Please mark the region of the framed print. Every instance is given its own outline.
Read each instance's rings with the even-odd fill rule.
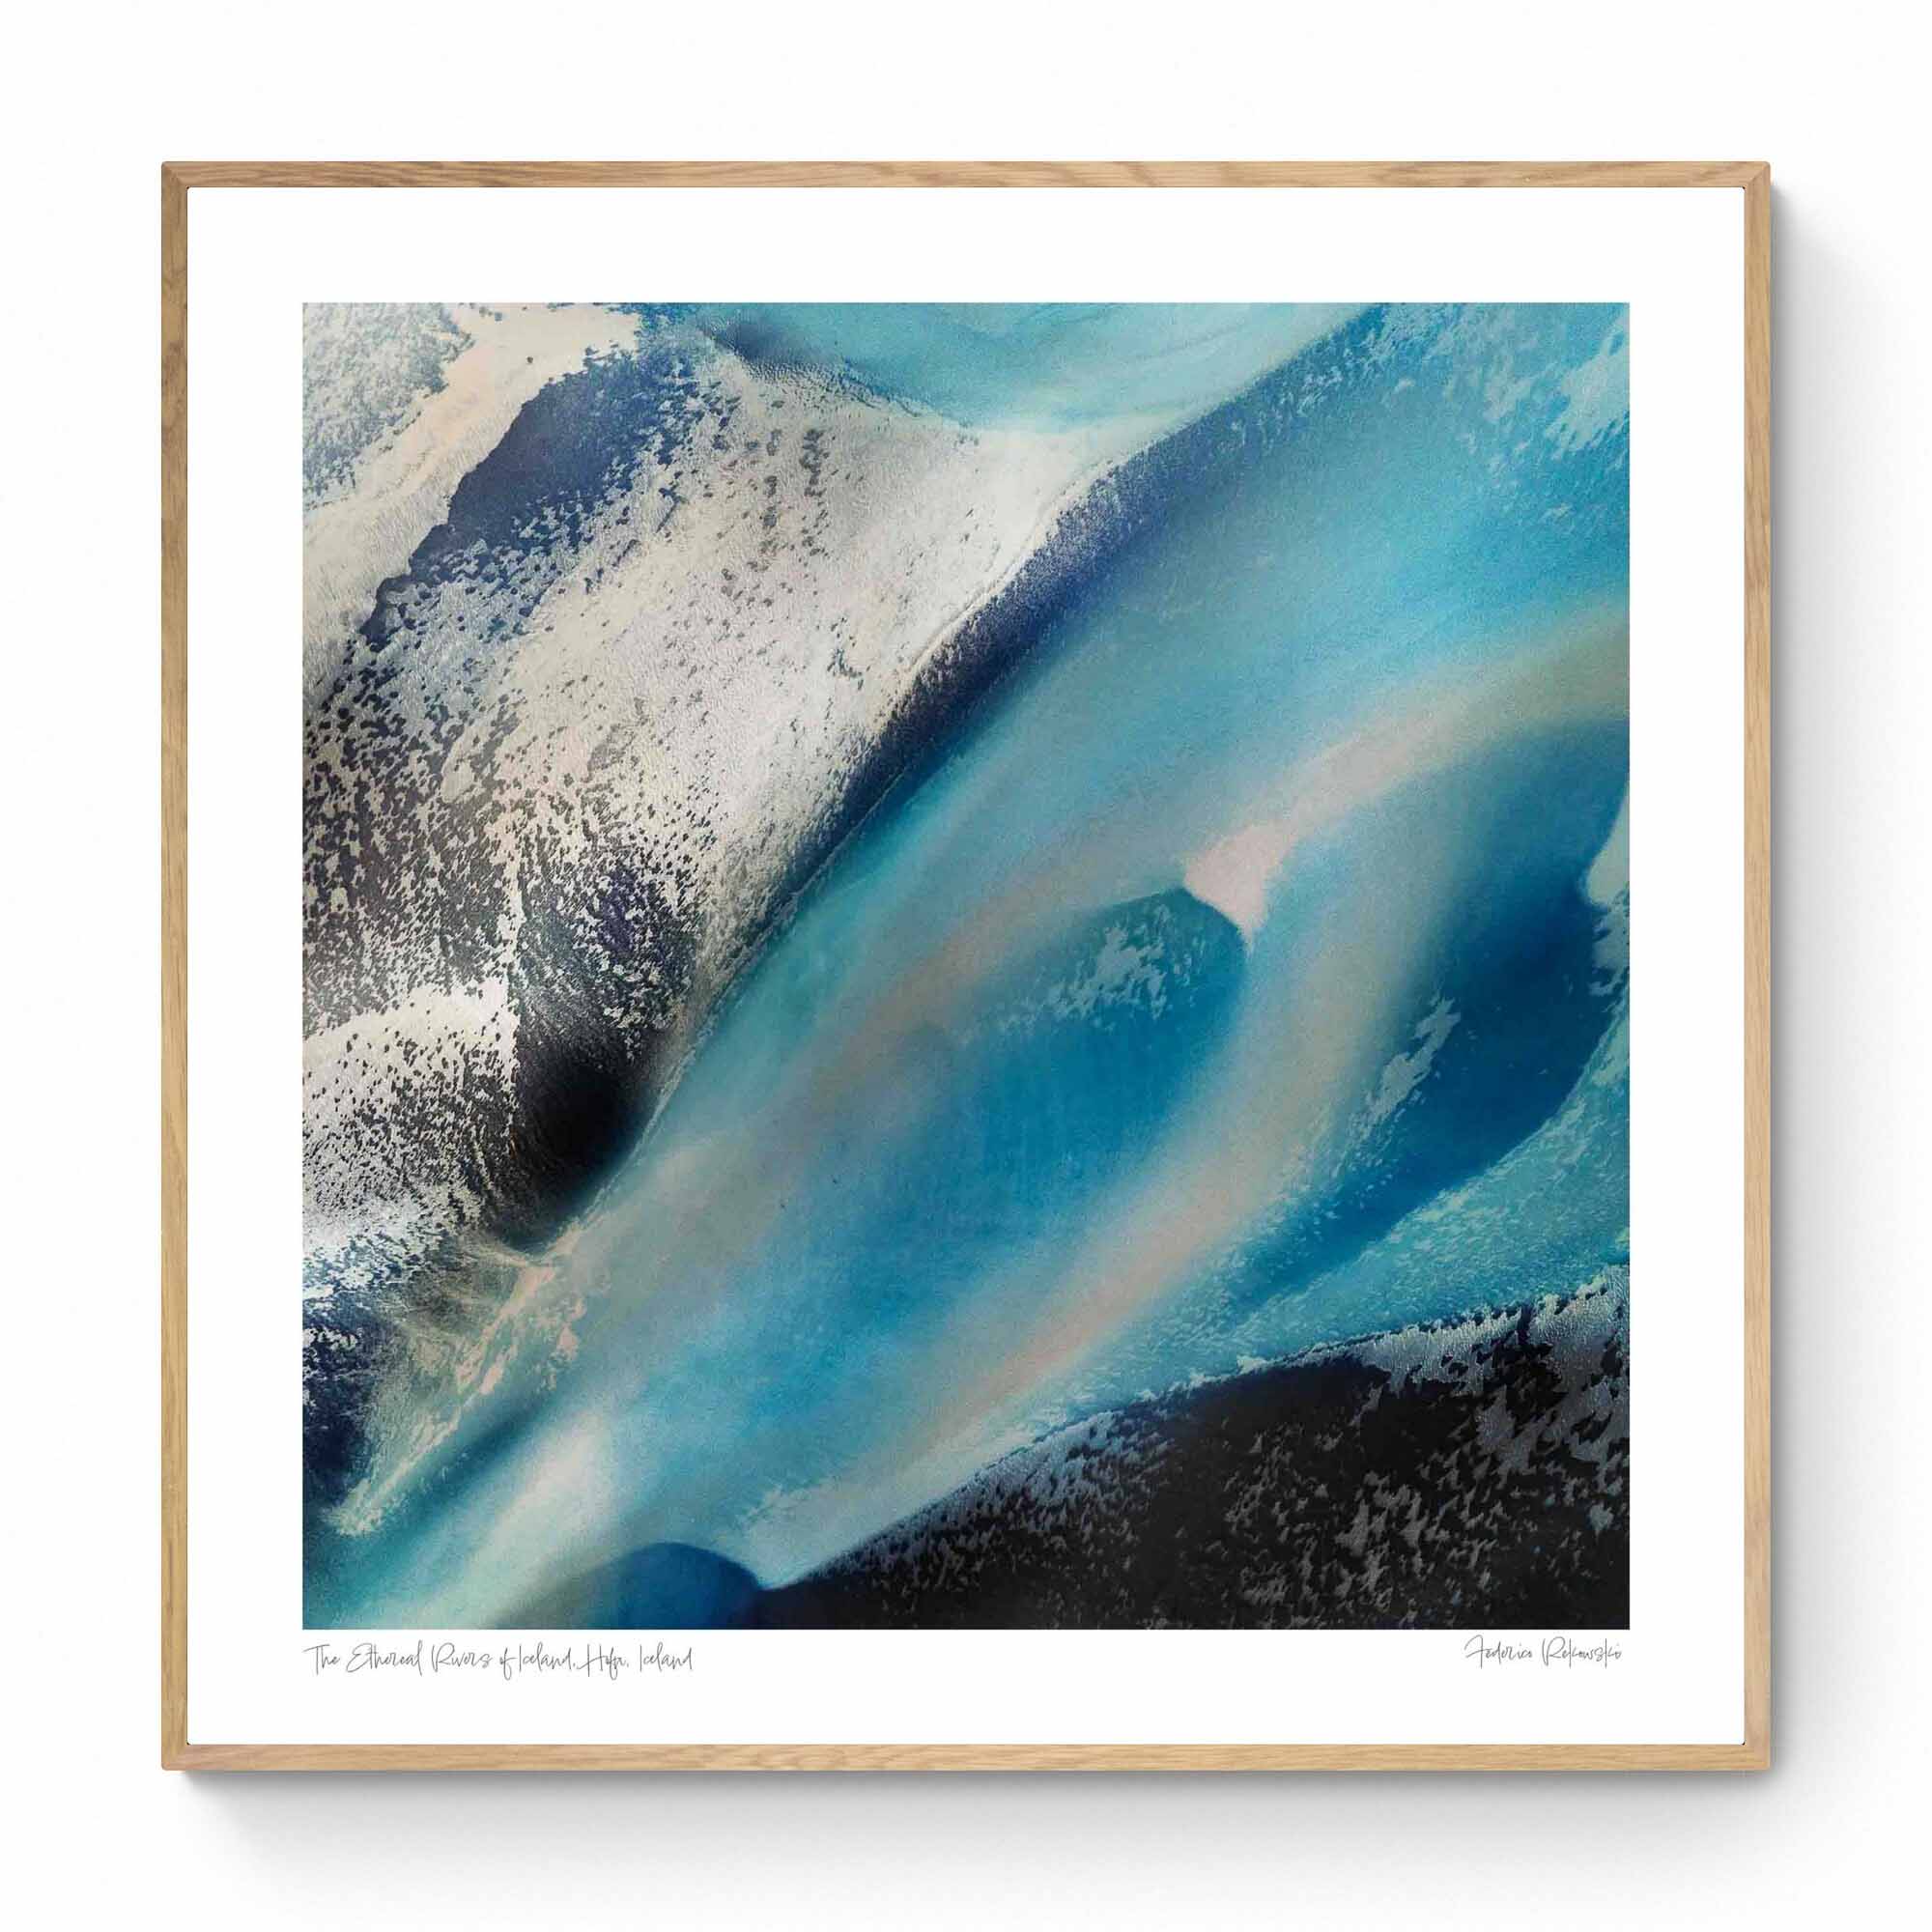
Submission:
[[[184,163],[163,170],[163,1761],[182,1767],[1758,1768],[1768,1762],[1768,171],[1756,164]]]

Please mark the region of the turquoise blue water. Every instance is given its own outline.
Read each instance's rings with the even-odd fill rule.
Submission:
[[[1064,429],[1141,417],[1191,415],[1243,387],[1354,312],[1337,304],[699,304],[677,312],[756,362],[839,373],[877,396],[930,409],[961,424]]]
[[[1121,480],[1133,535],[1083,561],[1015,671],[932,745],[835,856],[730,994],[662,1112],[533,1293],[573,1309],[569,1359],[513,1364],[480,1424],[438,1445],[383,1526],[331,1551],[325,1589],[347,1622],[499,1622],[579,1569],[658,1542],[696,1545],[781,1583],[932,1497],[1000,1451],[1074,1415],[1325,1341],[1575,1287],[1628,1252],[1625,890],[1615,855],[1627,782],[1627,419],[1620,402],[1625,316],[1614,308],[1367,309],[1342,320],[1285,311],[1052,307],[996,311],[785,307],[695,312],[742,355],[832,370],[894,407],[1057,429],[1152,411],[1181,417]]]

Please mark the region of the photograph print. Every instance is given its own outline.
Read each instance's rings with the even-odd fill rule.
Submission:
[[[1629,1623],[1629,317],[1622,306],[560,303],[310,304],[302,315],[302,1595],[305,1625],[323,1629],[1622,1629]]]

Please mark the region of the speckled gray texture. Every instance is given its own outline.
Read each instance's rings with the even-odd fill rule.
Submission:
[[[978,1480],[761,1604],[762,1621],[786,1626],[1324,1628],[1627,1627],[1629,1612],[1629,1270],[1615,1267],[1578,1293],[1495,1316],[1411,1329],[1332,1349],[1087,1420],[998,1463]]]

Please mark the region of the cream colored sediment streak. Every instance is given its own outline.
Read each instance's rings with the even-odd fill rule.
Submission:
[[[635,319],[593,304],[553,309],[535,304],[491,309],[458,306],[449,311],[470,343],[444,370],[444,388],[427,397],[415,415],[386,445],[366,455],[349,493],[317,506],[304,518],[304,700],[313,698],[338,664],[344,639],[368,617],[380,583],[402,571],[418,543],[444,519],[462,477],[494,449],[525,405],[551,380],[580,370],[588,352],[621,346],[635,335]]]

